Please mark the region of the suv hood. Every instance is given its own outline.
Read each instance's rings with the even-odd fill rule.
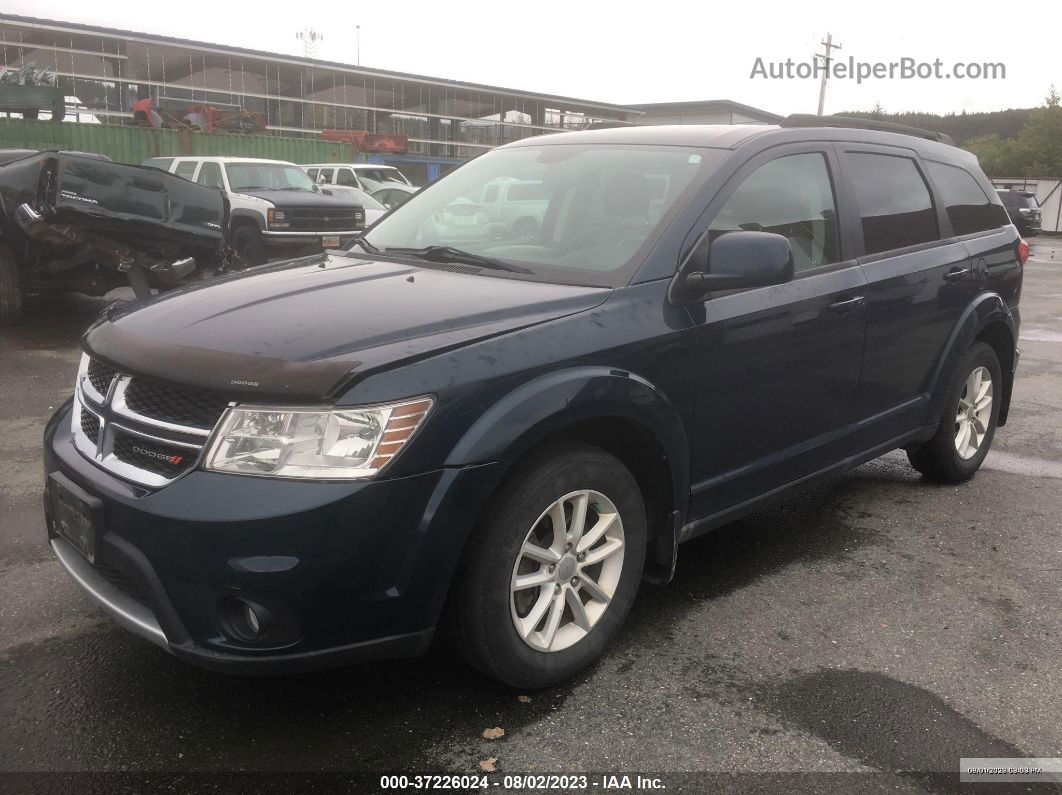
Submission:
[[[264,266],[156,298],[147,303],[109,310],[86,334],[82,344],[91,354],[125,371],[244,397],[322,400],[336,397],[356,379],[378,370],[501,334],[593,308],[608,299],[610,289],[533,282],[332,255],[319,256]]]
[[[342,198],[337,195],[327,195],[323,193],[306,190],[280,190],[262,189],[260,190],[248,190],[238,191],[238,193],[266,200],[278,207],[293,208],[343,207],[348,208],[360,206],[355,202]]]

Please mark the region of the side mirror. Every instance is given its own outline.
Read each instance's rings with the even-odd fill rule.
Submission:
[[[688,292],[702,295],[709,291],[759,287],[785,283],[793,278],[794,270],[792,253],[789,240],[778,234],[754,231],[735,231],[721,234],[707,245],[707,235],[697,243],[682,271],[686,272],[685,281]]]

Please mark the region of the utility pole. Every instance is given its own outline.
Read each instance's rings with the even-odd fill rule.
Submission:
[[[360,65],[360,24],[356,26],[356,62],[359,67]]]
[[[814,57],[820,60],[823,66],[818,103],[817,115],[822,116],[824,111],[824,105],[828,74],[832,60],[831,51],[834,49],[842,49],[841,45],[832,43],[832,34],[828,32],[825,41],[820,42],[825,48],[825,53],[816,53]]]

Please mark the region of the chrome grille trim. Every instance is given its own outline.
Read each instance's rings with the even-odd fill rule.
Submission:
[[[100,395],[87,376],[89,360],[84,354],[76,385],[71,413],[71,430],[75,448],[84,456],[100,467],[126,480],[150,487],[162,487],[182,477],[196,468],[213,431],[197,427],[174,424],[134,412],[125,402],[125,391],[134,378],[118,372],[111,382],[106,395]],[[119,452],[129,459],[128,449],[115,452],[116,434],[131,436],[171,448],[179,448],[188,451],[187,464],[173,474],[162,474],[121,458]],[[82,430],[81,411],[86,411],[98,420],[99,427],[95,442]]]
[[[134,420],[142,424],[156,427],[161,429],[208,438],[212,434],[212,429],[203,429],[192,426],[181,425],[154,418],[138,413],[128,406],[125,395],[132,380],[131,376],[119,376],[111,401],[111,409],[116,414]]]

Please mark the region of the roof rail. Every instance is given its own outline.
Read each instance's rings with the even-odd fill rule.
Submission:
[[[882,131],[914,136],[954,146],[954,140],[947,134],[906,125],[852,117],[838,116],[821,116],[809,114],[791,114],[780,122],[781,127],[799,128],[816,127],[833,127]]]

